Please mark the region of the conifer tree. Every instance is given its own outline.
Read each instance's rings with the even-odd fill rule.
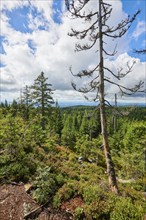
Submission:
[[[40,106],[42,118],[42,128],[44,131],[45,127],[45,120],[44,120],[46,108],[47,110],[54,102],[52,95],[53,93],[53,89],[51,87],[52,85],[48,83],[47,82],[48,78],[45,77],[43,72],[41,72],[41,74],[35,79],[34,83],[31,87],[32,91],[32,96],[33,104],[39,108]]]
[[[18,103],[14,98],[11,105],[10,111],[14,117],[17,115],[18,111]]]
[[[24,106],[25,110],[25,113],[24,114],[26,119],[30,118],[29,117],[29,109],[31,105],[32,107],[32,103],[31,94],[30,87],[26,85],[23,91],[22,98],[22,100],[21,101]]]
[[[58,137],[61,138],[61,133],[63,128],[63,124],[61,110],[58,104],[56,104],[56,106],[53,111],[53,115],[51,121],[51,125],[54,129],[55,133],[56,133],[60,136]]]
[[[85,51],[95,48],[96,53],[98,50],[98,60],[97,64],[93,69],[87,70],[83,70],[76,74],[73,73],[70,67],[71,74],[80,78],[85,77],[91,78],[90,82],[86,86],[82,88],[78,88],[74,82],[72,84],[73,88],[78,91],[84,93],[95,92],[95,96],[94,101],[99,101],[100,105],[100,115],[102,135],[104,150],[105,157],[107,166],[107,172],[109,179],[109,183],[110,187],[113,192],[118,193],[118,188],[116,178],[116,176],[109,145],[107,129],[107,123],[105,107],[108,102],[105,98],[105,82],[116,86],[119,88],[122,94],[132,94],[140,90],[145,82],[141,81],[133,87],[129,88],[117,82],[121,80],[122,78],[127,76],[132,70],[134,63],[130,66],[127,62],[127,71],[123,73],[123,68],[119,68],[116,73],[107,67],[104,62],[104,55],[109,56],[114,56],[116,53],[116,47],[111,55],[105,48],[106,43],[105,38],[115,39],[120,38],[127,32],[136,18],[140,11],[139,10],[131,17],[129,16],[114,26],[109,26],[109,20],[112,15],[112,6],[107,1],[101,0],[95,1],[96,3],[94,9],[94,11],[88,7],[94,1],[90,0],[79,0],[75,1],[65,0],[67,8],[70,13],[71,17],[75,19],[80,19],[86,23],[85,29],[80,30],[72,28],[69,34],[71,37],[75,37],[83,41],[83,44],[77,43],[75,48],[77,52],[80,51]],[[105,71],[109,73],[107,78]],[[113,76],[116,80],[112,80]],[[85,44],[84,42],[89,42]],[[99,44],[97,47],[97,43]]]

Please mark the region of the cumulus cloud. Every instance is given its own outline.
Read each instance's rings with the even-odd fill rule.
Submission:
[[[27,0],[25,1],[19,1],[21,0],[14,1],[9,0],[5,1],[1,1],[1,10],[7,10],[11,11],[19,7],[22,7],[28,5],[28,1]]]
[[[69,67],[72,65],[73,70],[76,74],[80,69],[89,68],[95,65],[98,61],[98,54],[93,50],[86,52],[75,53],[74,50],[75,44],[77,40],[68,36],[71,26],[80,29],[86,26],[78,20],[70,20],[65,11],[61,18],[60,23],[56,23],[53,19],[53,0],[48,1],[42,0],[40,1],[6,1],[8,2],[2,1],[2,22],[1,28],[4,39],[2,43],[3,45],[4,52],[1,56],[1,61],[3,65],[1,72],[2,78],[1,82],[3,90],[3,99],[7,99],[10,100],[19,96],[19,91],[26,85],[32,84],[34,79],[43,71],[55,90],[53,98],[63,102],[72,101],[84,101],[83,95],[82,95],[74,91],[71,86],[71,82],[74,78],[69,71]],[[105,56],[105,64],[113,70],[116,70],[117,67],[123,67],[127,61],[133,61],[133,58],[126,53],[129,47],[129,42],[125,37],[118,42],[107,39],[105,39],[107,44],[106,49],[111,53],[116,42],[118,45],[118,53],[115,60],[110,60]],[[13,11],[16,9],[23,8],[24,6],[29,8],[27,16],[28,22],[28,28],[32,30],[28,32],[23,32],[16,30],[10,23],[10,19],[6,12],[9,11]],[[122,82],[128,86],[140,79],[144,78],[144,63],[142,63],[137,58],[133,73],[129,74]],[[126,17],[126,15],[122,10],[122,4],[120,0],[118,0],[115,7],[112,0],[109,2],[113,4],[113,15],[110,20],[110,24],[113,25],[117,24],[120,20]],[[107,93],[111,96],[118,91],[116,87],[107,85]],[[75,79],[78,86],[82,86],[85,82],[77,80]],[[91,1],[92,7],[95,8],[96,1]],[[135,36],[138,36],[138,32],[135,31]],[[143,25],[139,25],[140,31]]]
[[[141,34],[145,33],[146,31],[146,22],[144,21],[139,21],[135,30],[133,33],[133,37],[137,40]]]
[[[116,80],[115,81],[114,76],[107,76],[109,77],[117,83],[121,85],[123,85],[128,88],[131,88],[135,86],[139,81],[143,81],[145,78],[145,64],[144,62],[140,62],[140,60],[135,58],[130,57],[127,53],[123,53],[125,54],[121,54],[116,60],[112,61],[112,62],[108,60],[107,63],[107,64],[113,72],[117,72],[117,70],[121,68],[123,69],[122,72],[124,73],[128,70],[127,67],[127,63],[129,66],[133,66],[132,71],[126,76],[122,79],[120,80]],[[107,88],[108,93],[118,93],[120,92],[117,86],[109,85],[109,88]],[[133,63],[134,63],[135,63],[134,66]]]

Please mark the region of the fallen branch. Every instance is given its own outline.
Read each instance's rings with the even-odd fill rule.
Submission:
[[[43,211],[45,207],[47,207],[50,202],[50,200],[49,200],[44,204],[42,205],[28,213],[24,216],[24,220],[25,218],[26,220],[30,218],[35,218]]]
[[[37,208],[28,213],[24,216],[24,219],[34,218],[38,216],[43,210],[44,205],[40,206]]]
[[[118,178],[117,177],[118,182],[123,183],[131,183],[135,182],[135,179],[131,178],[133,179],[128,179],[126,180]]]

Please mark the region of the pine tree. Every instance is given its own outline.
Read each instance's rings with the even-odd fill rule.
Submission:
[[[43,72],[41,72],[41,74],[36,78],[34,83],[31,87],[32,91],[32,96],[33,104],[39,108],[41,109],[42,121],[42,129],[45,130],[45,120],[44,120],[46,109],[48,109],[54,102],[52,95],[53,93],[53,89],[51,87],[52,85],[47,83],[48,78],[45,77]]]
[[[75,37],[78,39],[86,41],[87,43],[79,44],[81,43],[76,44],[76,51],[85,51],[95,47],[98,42],[99,45],[96,49],[96,53],[98,49],[99,59],[97,65],[93,69],[89,70],[83,70],[76,74],[73,73],[71,67],[70,70],[73,75],[80,78],[85,77],[92,78],[86,86],[82,88],[78,88],[74,82],[72,84],[73,88],[78,91],[84,93],[95,92],[95,101],[99,100],[100,106],[100,115],[102,135],[105,156],[106,160],[107,168],[107,172],[109,179],[109,183],[110,187],[113,192],[118,193],[118,188],[116,178],[116,176],[109,145],[107,129],[107,123],[105,107],[108,102],[105,98],[105,82],[117,86],[120,90],[122,94],[132,94],[138,91],[143,87],[144,83],[145,82],[141,81],[136,85],[134,87],[128,88],[116,82],[126,76],[131,72],[134,64],[130,65],[127,62],[127,71],[123,73],[123,68],[117,69],[117,74],[110,69],[104,64],[104,54],[107,56],[114,56],[116,53],[116,47],[111,55],[105,48],[106,43],[104,37],[114,39],[120,38],[128,31],[136,17],[140,13],[139,9],[132,17],[128,16],[125,20],[123,20],[115,26],[109,27],[109,20],[112,14],[112,6],[103,0],[99,0],[96,2],[98,10],[91,11],[89,7],[87,11],[88,3],[92,3],[92,0],[80,0],[74,1],[65,0],[67,8],[69,11],[73,19],[77,18],[82,20],[86,23],[88,23],[84,30],[76,30],[72,28],[69,34],[71,37]],[[107,71],[111,76],[105,77],[105,71]],[[112,80],[113,76],[116,80]]]

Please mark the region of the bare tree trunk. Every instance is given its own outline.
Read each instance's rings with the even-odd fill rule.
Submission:
[[[111,190],[117,194],[118,194],[119,190],[118,189],[115,172],[114,165],[112,161],[112,159],[109,146],[107,129],[107,125],[105,109],[104,90],[104,70],[103,65],[104,67],[103,60],[103,42],[102,31],[102,27],[101,2],[103,0],[99,0],[99,92],[100,110],[101,125],[103,144],[104,148],[104,152],[106,160],[107,167],[107,171],[109,178],[109,183]]]

